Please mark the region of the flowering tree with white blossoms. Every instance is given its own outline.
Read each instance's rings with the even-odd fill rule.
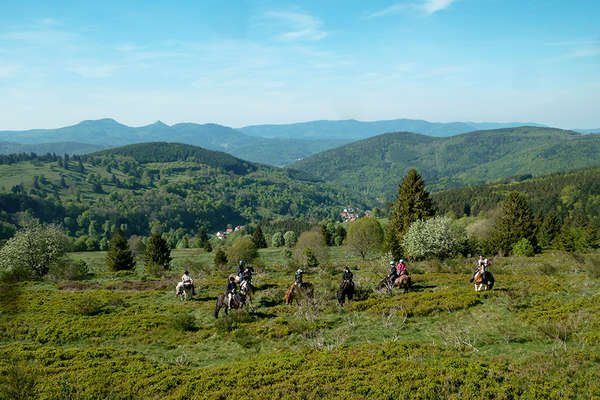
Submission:
[[[433,257],[444,258],[459,253],[465,248],[468,238],[464,229],[452,225],[452,221],[449,217],[439,216],[434,218],[426,220],[418,220],[412,223],[404,237],[402,244],[405,250],[407,257],[414,259],[421,259]]]

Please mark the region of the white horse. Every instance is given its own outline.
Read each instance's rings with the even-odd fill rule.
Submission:
[[[252,285],[247,280],[243,280],[240,285],[240,291],[245,297],[246,301],[250,307],[251,311],[255,311],[252,303],[253,289]]]
[[[184,284],[183,282],[179,282],[176,286],[176,296],[182,301],[187,300],[192,298],[193,292],[192,285],[190,284]]]

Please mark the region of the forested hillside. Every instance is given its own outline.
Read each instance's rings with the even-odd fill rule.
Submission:
[[[74,142],[60,142],[52,143],[30,144],[23,144],[8,142],[0,142],[0,154],[8,155],[9,154],[29,153],[44,154],[48,153],[65,154],[84,154],[89,153],[103,149],[106,146]]]
[[[505,198],[507,193],[515,190],[525,195],[534,212],[541,212],[545,214],[553,211],[562,219],[569,219],[576,222],[600,222],[600,168],[589,168],[519,181],[482,185],[466,188],[454,189],[433,194],[433,198],[440,213],[452,212],[457,217],[475,215],[495,209]]]
[[[534,176],[592,166],[600,164],[600,137],[596,135],[584,135],[574,132],[551,128],[521,127],[476,132],[445,138],[435,138],[406,132],[385,134],[350,144],[315,155],[293,164],[293,168],[304,170],[328,182],[335,183],[369,198],[382,202],[390,201],[396,192],[397,184],[410,168],[416,168],[423,176],[429,189],[434,191],[486,183],[507,177],[530,174]]]
[[[23,212],[28,211],[44,222],[57,222],[62,224],[71,236],[87,235],[99,241],[107,239],[114,228],[120,226],[127,235],[148,235],[153,228],[165,232],[174,243],[186,234],[195,235],[199,227],[209,230],[223,229],[228,225],[244,224],[250,221],[279,216],[301,217],[307,219],[318,219],[339,214],[340,208],[348,204],[362,204],[359,199],[328,185],[316,182],[304,173],[260,165],[237,159],[229,155],[187,145],[160,143],[147,143],[107,150],[85,156],[4,156],[0,160],[0,224],[5,238],[12,234]]]

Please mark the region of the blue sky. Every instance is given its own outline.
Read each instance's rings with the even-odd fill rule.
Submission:
[[[59,1],[0,1],[0,129],[20,129],[63,126],[87,119],[111,117],[129,125],[144,125],[160,119],[165,122],[213,122],[235,127],[264,123],[282,123],[321,119],[353,119],[366,120],[413,118],[434,121],[532,121],[565,128],[600,128],[600,1],[510,0],[303,1]]]

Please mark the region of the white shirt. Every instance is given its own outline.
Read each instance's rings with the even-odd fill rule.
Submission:
[[[182,279],[182,282],[187,283],[192,283],[193,281],[193,280],[190,275],[188,275],[184,274],[181,279]]]

